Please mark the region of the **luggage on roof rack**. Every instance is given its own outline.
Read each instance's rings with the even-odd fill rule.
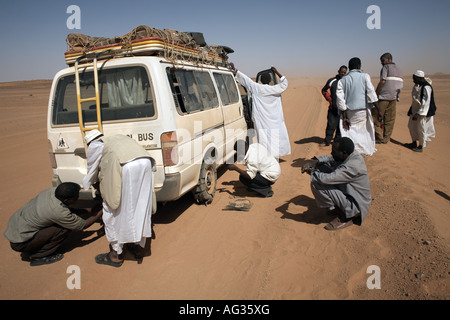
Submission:
[[[92,56],[85,53],[91,53],[100,52],[109,49],[109,53],[102,55],[102,59],[125,56],[146,55],[162,56],[175,63],[178,61],[184,61],[221,66],[227,66],[228,54],[234,52],[230,47],[215,45],[207,45],[201,32],[181,32],[176,30],[166,29],[157,29],[143,25],[135,28],[128,33],[120,37],[109,38],[101,37],[93,37],[77,33],[72,33],[67,36],[66,41],[68,46],[68,50],[65,54],[66,63],[70,66],[74,65],[76,60],[81,57],[87,61]]]

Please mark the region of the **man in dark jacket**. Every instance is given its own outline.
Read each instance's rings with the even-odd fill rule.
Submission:
[[[322,94],[329,103],[327,118],[327,125],[325,134],[326,136],[324,140],[321,144],[321,146],[330,146],[331,142],[335,133],[335,139],[341,136],[339,127],[339,123],[340,117],[336,102],[336,87],[338,82],[347,72],[347,66],[341,66],[338,71],[338,74],[334,77],[329,79],[325,85],[322,89]]]

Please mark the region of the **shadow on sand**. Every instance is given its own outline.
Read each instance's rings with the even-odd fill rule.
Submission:
[[[324,140],[323,138],[316,136],[311,137],[305,138],[295,141],[295,144],[305,144],[312,143],[321,144]]]
[[[327,223],[336,218],[326,213],[326,211],[318,207],[314,199],[309,197],[305,195],[299,195],[286,202],[275,210],[281,213],[281,219],[289,219],[300,222],[317,225],[324,223]],[[294,210],[289,210],[290,204],[301,207],[306,207],[306,211],[295,213],[290,213]]]

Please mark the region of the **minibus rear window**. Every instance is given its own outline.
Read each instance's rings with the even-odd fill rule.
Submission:
[[[155,110],[153,93],[146,70],[142,67],[129,67],[125,68],[119,68],[99,70],[99,91],[101,114],[102,121],[108,121],[155,117]],[[52,121],[54,125],[74,124],[79,123],[77,97],[75,79],[75,74],[59,78],[53,104],[53,112]],[[95,97],[94,76],[92,71],[88,71],[82,72],[80,69],[80,88],[81,98],[90,98]],[[83,102],[81,107],[83,115],[84,122],[97,122],[96,104],[95,101]]]

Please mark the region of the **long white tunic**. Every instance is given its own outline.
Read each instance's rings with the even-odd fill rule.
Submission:
[[[282,77],[279,84],[273,86],[256,83],[243,73],[238,71],[235,78],[252,94],[253,105],[252,112],[252,119],[254,124],[258,143],[262,144],[270,151],[273,156],[278,157],[289,155],[291,150],[288,133],[284,119],[281,96],[288,86],[288,82],[286,78]]]
[[[118,254],[122,253],[123,244],[128,243],[138,243],[141,247],[145,246],[146,239],[152,236],[151,218],[152,214],[153,174],[154,168],[150,158],[141,158],[133,161],[129,162],[122,167],[122,184],[121,199],[119,207],[115,210],[111,209],[105,201],[103,203],[103,218],[106,236],[112,247]],[[83,180],[83,187],[87,190],[92,185],[98,181],[98,173],[104,145],[102,141],[93,141],[89,146],[87,153],[87,174]]]
[[[260,175],[266,179],[271,182],[276,182],[281,174],[281,170],[280,166],[278,162],[263,145],[256,143],[252,143],[250,146],[244,159],[244,163],[247,167],[247,173],[253,180],[258,172]]]
[[[419,141],[419,145],[426,147],[428,142],[435,137],[434,116],[426,117],[430,106],[432,89],[429,85],[424,88],[424,93],[422,101],[420,101],[420,94],[422,87],[418,85],[415,85],[412,90],[412,104],[411,109],[412,113],[409,120],[408,125],[411,137],[413,141]],[[427,78],[427,82],[431,84],[431,80]],[[416,120],[413,120],[414,115],[416,115]]]
[[[349,130],[343,129],[342,116],[340,122],[340,128],[342,137],[348,137],[354,142],[355,148],[362,156],[372,155],[377,151],[375,147],[375,131],[371,112],[366,102],[376,102],[378,99],[373,86],[369,75],[354,70],[355,73],[347,75],[343,78],[352,76],[357,78],[361,77],[363,80],[350,82],[346,88],[343,84],[342,79],[338,82],[336,94],[337,98],[337,104],[340,111],[346,111],[348,119],[350,120],[350,126]],[[354,106],[356,105],[349,106],[347,100],[349,96],[353,96],[354,100],[358,100],[360,105]]]

